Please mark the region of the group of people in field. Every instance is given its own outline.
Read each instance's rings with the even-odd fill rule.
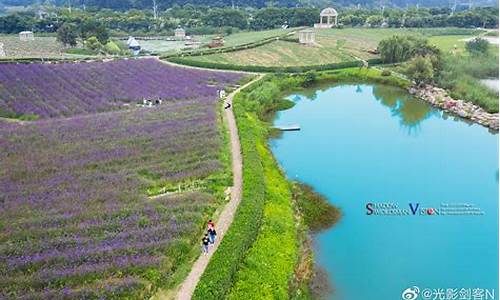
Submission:
[[[207,231],[202,239],[202,246],[204,255],[208,255],[209,250],[209,246],[215,244],[217,234],[215,228],[215,223],[211,220],[209,220],[207,226]]]

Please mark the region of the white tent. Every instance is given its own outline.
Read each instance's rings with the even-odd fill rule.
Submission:
[[[132,47],[140,47],[140,45],[134,37],[130,36],[128,40],[127,41],[127,45],[129,48]]]
[[[127,41],[128,48],[132,51],[134,55],[138,55],[141,49],[141,47],[140,45],[134,37],[130,36],[128,40]]]

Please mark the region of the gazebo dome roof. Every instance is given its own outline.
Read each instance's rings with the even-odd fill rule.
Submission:
[[[333,8],[332,7],[328,7],[328,8],[323,9],[320,14],[322,16],[336,16],[338,15],[337,11]]]

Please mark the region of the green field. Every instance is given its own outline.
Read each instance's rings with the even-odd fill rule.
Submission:
[[[5,58],[76,58],[87,57],[91,55],[70,54],[65,52],[65,49],[61,43],[57,42],[56,37],[48,36],[35,36],[34,40],[30,41],[21,41],[17,35],[0,35],[0,43],[3,43],[3,47],[5,54]],[[70,48],[74,50],[81,50],[84,48]]]
[[[255,48],[232,52],[192,57],[192,60],[198,61],[242,65],[277,66],[287,66],[316,65],[356,60],[357,58],[368,59],[378,57],[368,51],[377,47],[380,40],[396,34],[407,34],[427,36],[433,43],[444,51],[450,51],[456,47],[457,52],[463,50],[465,43],[464,39],[470,38],[479,33],[479,31],[464,29],[395,29],[391,28],[383,29],[350,28],[346,29],[315,30],[317,46],[307,46],[301,45],[296,42],[278,41]]]
[[[292,28],[292,29],[283,30],[281,29],[276,29],[261,31],[247,31],[235,33],[224,37],[225,42],[225,46],[235,46],[243,44],[255,42],[260,40],[269,38],[275,36],[282,35],[289,32],[296,30]]]
[[[280,30],[282,29],[271,29],[273,30],[257,31],[243,31],[224,36],[225,45],[223,46],[230,47],[250,43],[269,38],[275,36],[282,35],[295,29]],[[164,54],[168,53],[177,52],[186,47],[184,41],[149,40],[145,41],[142,40],[138,42],[141,44],[142,48],[148,51]],[[194,40],[199,41],[204,44],[208,43],[208,42],[217,35],[201,35],[199,36],[193,36]]]
[[[4,44],[4,49],[6,57],[59,57],[63,56],[63,46],[57,42],[55,37],[37,37],[32,41],[21,41],[17,35],[0,35],[0,43]]]

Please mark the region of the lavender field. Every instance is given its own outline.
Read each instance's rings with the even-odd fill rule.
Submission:
[[[139,60],[122,60],[103,63],[99,62],[81,63],[47,64],[0,64],[0,116],[11,117],[17,117],[25,115],[32,115],[42,118],[65,116],[71,116],[79,114],[101,112],[126,108],[130,104],[134,105],[145,97],[151,99],[160,97],[166,100],[174,100],[214,96],[217,89],[226,84],[235,82],[240,75],[229,73],[216,72],[173,67],[165,64],[155,59],[141,59]]]
[[[202,82],[214,78],[225,83],[233,83],[240,77],[235,74],[228,75],[201,72],[199,77],[192,71],[166,66],[172,82],[178,82],[174,73],[191,74],[177,90],[170,84],[151,83],[143,93],[166,93],[169,88],[177,100],[151,108],[135,108],[92,114],[86,102],[79,98],[72,98],[73,111],[47,105],[51,110],[45,117],[63,115],[68,112],[85,113],[68,118],[48,118],[31,122],[0,122],[0,237],[0,299],[87,299],[148,298],[158,287],[170,282],[177,270],[189,257],[189,253],[196,243],[204,223],[220,202],[209,190],[188,192],[151,199],[146,196],[145,189],[159,182],[177,182],[203,178],[223,171],[221,156],[222,136],[219,131],[216,94],[210,91],[216,87],[203,87]],[[58,87],[47,91],[46,96],[57,95],[68,86],[63,81]],[[39,94],[40,98],[33,99],[34,107],[43,108],[45,96]],[[198,86],[198,92],[185,90],[185,86]],[[144,64],[164,68],[153,61],[148,61]],[[134,90],[127,98],[139,96]],[[123,86],[123,82],[116,81],[116,86]]]

